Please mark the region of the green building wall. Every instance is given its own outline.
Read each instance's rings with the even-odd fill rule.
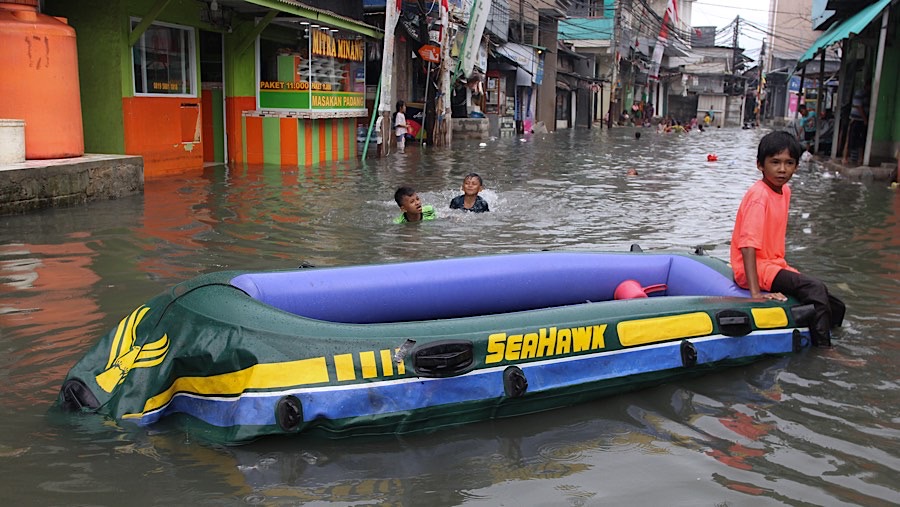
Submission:
[[[142,18],[157,4],[159,0],[46,0],[42,12],[50,15],[66,17],[76,31],[79,65],[79,77],[86,152],[124,154],[124,137],[123,98],[133,96],[132,48],[129,43],[131,17]],[[199,20],[202,4],[194,0],[170,0],[156,20],[188,26],[184,20]],[[195,32],[195,52],[199,63],[199,41]],[[195,68],[198,86],[200,82],[199,68]],[[199,90],[195,90],[195,95],[199,98]],[[250,51],[251,60],[254,54]]]
[[[254,24],[247,22],[243,22],[234,27],[232,33],[226,34],[224,42],[225,50],[224,72],[225,88],[226,97],[256,97],[256,59],[255,42],[251,43],[241,52],[237,54],[237,49],[254,30]]]
[[[122,48],[123,13],[119,1],[89,0],[72,1],[62,0],[46,0],[43,12],[50,15],[66,17],[76,32],[78,55],[79,77],[85,147],[86,153],[101,153],[124,154],[124,131],[121,94],[122,59],[120,55]]]

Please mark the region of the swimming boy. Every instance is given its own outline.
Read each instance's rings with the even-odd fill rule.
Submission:
[[[395,200],[403,213],[394,219],[394,223],[401,223],[433,220],[437,217],[432,205],[422,205],[421,201],[415,190],[409,187],[404,186],[397,189],[394,195]]]
[[[841,324],[845,310],[844,303],[829,294],[824,283],[817,279],[800,273],[785,261],[785,243],[791,188],[786,184],[793,176],[803,149],[798,140],[786,131],[771,132],[762,138],[758,146],[757,165],[763,177],[747,190],[738,210],[730,248],[730,257],[736,283],[750,291],[751,297],[785,301],[787,293],[805,304],[810,303],[814,306],[814,317],[809,327],[813,346],[831,346],[831,328]]]
[[[470,211],[475,213],[488,212],[489,208],[488,203],[478,194],[483,188],[483,179],[476,173],[470,173],[464,177],[462,188],[463,194],[456,197],[451,200],[450,205],[450,209],[461,209],[465,211]]]

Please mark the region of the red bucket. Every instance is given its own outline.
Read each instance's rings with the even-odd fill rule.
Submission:
[[[667,290],[667,284],[658,284],[642,287],[638,281],[634,280],[625,280],[618,285],[614,293],[614,299],[619,300],[626,299],[647,298],[649,293]]]

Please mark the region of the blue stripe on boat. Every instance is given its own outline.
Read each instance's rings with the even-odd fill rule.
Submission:
[[[180,412],[189,413],[214,426],[255,425],[276,425],[274,406],[281,397],[295,395],[302,403],[304,420],[308,422],[320,418],[332,420],[394,413],[452,404],[500,398],[504,396],[503,371],[507,366],[481,369],[456,377],[436,379],[412,378],[343,386],[245,393],[237,397],[206,397],[178,392],[167,405],[158,410],[144,414],[138,423],[148,426],[168,414]],[[517,365],[523,370],[528,380],[528,394],[593,382],[683,367],[679,341],[665,343],[607,352],[539,361]],[[770,354],[784,354],[793,351],[793,329],[758,331],[742,337],[711,336],[689,340],[698,350],[697,364],[708,364],[730,359],[747,358]]]

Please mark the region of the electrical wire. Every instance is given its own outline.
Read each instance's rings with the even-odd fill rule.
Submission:
[[[598,0],[582,2],[586,11],[614,15],[577,18],[574,19],[613,19],[613,28],[606,30],[595,30],[597,39],[612,39],[617,33],[637,41],[643,36],[652,40],[658,36],[663,23],[663,16],[654,11],[647,0],[634,0],[626,4],[631,7],[629,15],[623,18],[619,14],[626,5],[622,0],[606,4]],[[767,28],[747,19],[737,16],[725,25],[715,29],[714,44],[718,47],[732,47],[736,22],[739,37],[762,43],[768,38],[777,37],[780,43],[790,49],[804,50],[809,47],[810,41],[803,37],[792,36],[788,33],[774,33]],[[519,8],[513,9],[510,3],[493,3],[491,9],[491,14],[505,16],[509,24],[518,24],[525,20],[533,20],[537,17],[537,23],[525,22],[537,31],[553,29],[565,34],[567,27],[571,31],[585,31],[584,24],[570,18],[552,19],[539,14],[538,9],[544,5],[535,0],[525,0],[520,2],[526,12],[520,12]],[[668,27],[670,39],[678,40],[685,45],[692,40],[697,28],[680,20],[675,24],[670,21]],[[799,23],[811,22],[811,19],[801,16],[796,13],[778,10],[775,14],[791,15]],[[696,2],[693,7],[695,13],[698,6],[721,7],[733,7],[735,6],[708,2]],[[742,51],[748,58],[761,53],[761,49],[752,48]],[[422,11],[427,17],[433,10],[438,0],[432,0],[430,8]],[[516,30],[512,30],[510,41],[530,43],[534,40],[517,41]],[[741,7],[742,11],[773,12],[766,9],[756,9],[748,7]],[[614,26],[617,19],[620,23],[618,27]]]

